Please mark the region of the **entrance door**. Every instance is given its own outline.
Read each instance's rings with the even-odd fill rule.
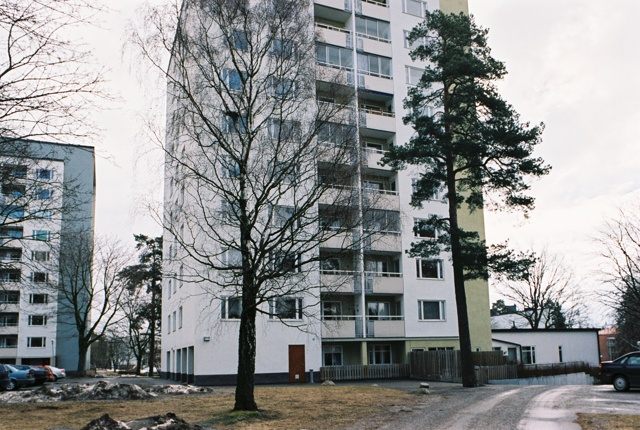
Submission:
[[[305,382],[305,345],[289,345],[289,383],[301,383]]]

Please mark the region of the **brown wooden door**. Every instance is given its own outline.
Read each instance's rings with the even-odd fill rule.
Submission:
[[[301,383],[305,382],[305,345],[289,345],[289,383]]]

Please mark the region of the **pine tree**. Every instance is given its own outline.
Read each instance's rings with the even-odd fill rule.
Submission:
[[[508,255],[502,247],[494,258],[487,256],[487,249],[477,232],[463,230],[459,224],[459,211],[464,210],[472,211],[483,208],[489,200],[495,208],[518,208],[527,211],[534,207],[534,199],[524,193],[530,188],[526,178],[546,175],[550,169],[541,159],[532,157],[533,148],[539,143],[543,125],[533,126],[521,122],[518,113],[500,97],[494,83],[506,74],[505,65],[491,56],[487,41],[487,30],[478,27],[472,17],[463,14],[455,15],[436,11],[427,14],[425,21],[412,30],[409,40],[423,43],[411,52],[411,57],[428,63],[418,85],[410,89],[404,106],[408,112],[403,121],[413,126],[415,133],[407,144],[395,146],[385,161],[398,170],[410,165],[419,166],[420,172],[412,198],[412,204],[418,206],[442,189],[449,208],[448,217],[433,216],[418,228],[437,229],[440,233],[438,241],[425,241],[413,244],[409,254],[414,256],[429,257],[444,251],[450,252],[453,266],[462,366],[463,386],[470,387],[477,385],[471,354],[471,345],[464,279],[487,278],[488,266],[496,262],[495,257]]]

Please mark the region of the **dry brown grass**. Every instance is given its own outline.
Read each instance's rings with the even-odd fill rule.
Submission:
[[[581,426],[583,430],[625,430],[640,429],[640,415],[626,415],[604,414],[593,414],[579,413],[577,423]]]
[[[165,396],[152,400],[138,401],[104,401],[10,404],[1,405],[2,428],[6,430],[41,430],[57,425],[63,425],[78,429],[105,413],[115,419],[124,421],[172,412],[189,423],[206,423],[217,428],[236,429],[242,428],[263,429],[312,429],[345,428],[366,417],[382,417],[395,407],[415,405],[422,397],[407,392],[370,386],[306,386],[256,387],[256,399],[262,414],[239,414],[230,412],[233,406],[233,394],[229,389],[215,394],[180,396]]]

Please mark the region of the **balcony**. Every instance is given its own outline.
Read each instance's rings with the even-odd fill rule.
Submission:
[[[353,237],[351,232],[333,232],[336,234],[324,241],[320,244],[320,248],[338,249],[338,250],[351,248],[353,244]]]
[[[357,12],[363,15],[374,18],[386,21],[390,21],[390,15],[388,3],[392,0],[355,0],[355,7]]]
[[[400,203],[398,191],[382,190],[375,190],[364,188],[363,198],[365,206],[369,208],[400,211]]]
[[[375,37],[367,35],[360,33],[356,33],[356,47],[358,51],[361,51],[387,57],[392,57],[392,49],[391,44],[389,40]]]
[[[361,339],[365,337],[362,328],[362,316],[341,316],[322,320],[322,336],[323,340],[332,339]],[[376,317],[366,317],[366,338],[397,338],[405,336],[404,321],[404,316],[376,316]]]
[[[400,233],[396,232],[366,232],[366,236],[364,242],[364,247],[365,251],[384,252],[402,252],[402,242]]]
[[[355,277],[353,271],[348,271],[332,270],[330,271],[322,270],[320,275],[321,291],[324,293],[354,293],[354,287]]]
[[[404,294],[404,283],[401,273],[391,272],[365,272],[365,290],[367,293],[380,294]]]
[[[373,130],[382,131],[388,133],[396,133],[396,121],[394,112],[386,112],[379,109],[365,108],[361,108],[359,112],[360,126],[366,128]]]
[[[403,316],[390,316],[386,317],[367,317],[367,338],[383,338],[404,337],[405,335]]]
[[[386,151],[369,148],[363,148],[363,158],[365,166],[371,168],[389,171],[393,170],[387,165],[381,165],[382,158],[386,155]]]
[[[356,338],[356,319],[357,317],[361,323],[361,317],[351,316],[341,316],[340,319],[324,319],[322,322],[322,339],[352,338]],[[357,337],[362,337],[361,335]]]
[[[355,187],[340,185],[323,184],[322,187],[328,187],[329,189],[325,190],[322,196],[320,196],[319,201],[320,205],[339,206],[355,206],[357,203],[357,188]]]
[[[314,4],[327,7],[334,9],[338,9],[347,12],[351,12],[352,4],[352,0],[314,0]]]
[[[350,48],[352,45],[352,36],[351,31],[330,25],[316,22],[315,24],[317,40],[320,42],[342,47],[345,48]]]
[[[365,71],[358,71],[358,87],[361,89],[379,92],[389,94],[394,94],[394,85],[392,77],[387,75],[375,74]]]
[[[317,61],[316,74],[316,79],[320,81],[327,82],[331,84],[348,85],[353,85],[353,67],[344,66]]]

